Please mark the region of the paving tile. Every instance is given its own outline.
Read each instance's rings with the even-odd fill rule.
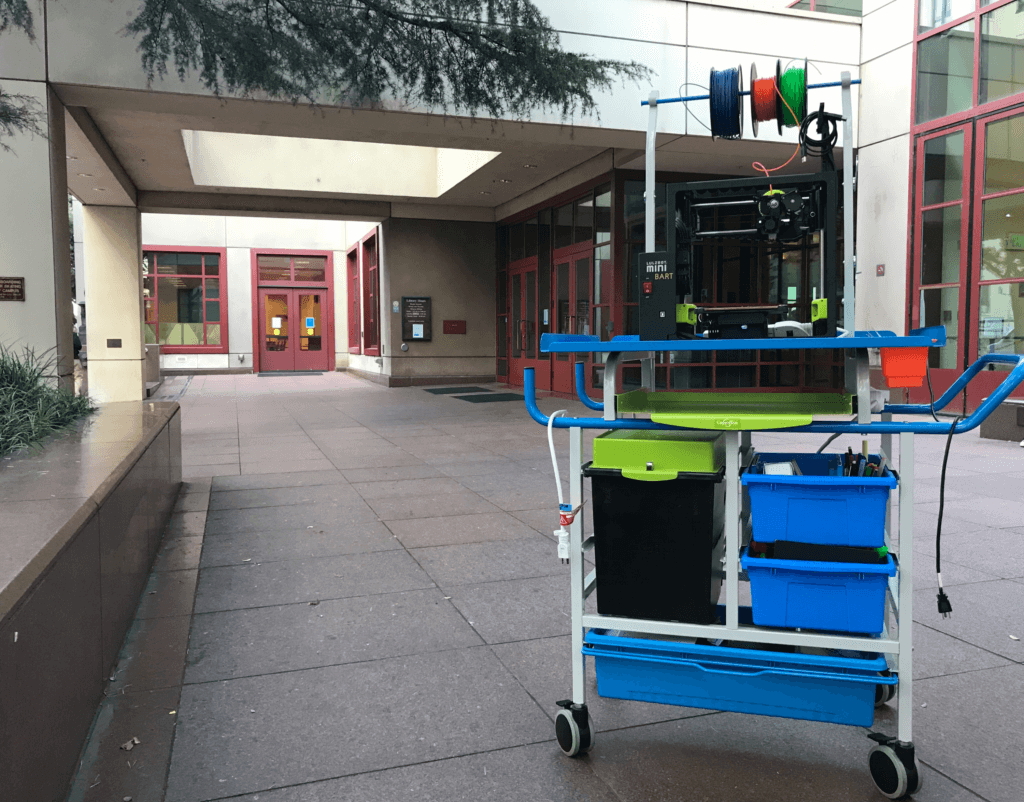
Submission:
[[[174,571],[198,568],[203,544],[203,537],[182,537],[165,541],[161,546],[153,566],[152,571]]]
[[[127,634],[115,668],[110,674],[116,678],[108,683],[106,694],[129,692],[133,693],[176,686],[180,686],[184,670],[191,620],[190,614],[156,618],[136,618]]]
[[[462,485],[450,478],[438,477],[428,478],[370,482],[353,485],[359,494],[366,500],[389,498],[401,498],[417,496],[442,496],[453,493],[466,493],[465,489]]]
[[[526,538],[531,539],[537,535],[536,531],[510,515],[502,512],[387,521],[387,526],[399,539],[406,548],[437,546]]]
[[[210,536],[204,545],[201,564],[203,568],[224,565],[242,565],[250,562],[259,563],[401,549],[401,544],[386,526],[379,522],[345,524],[320,524],[313,527],[299,530],[246,532]]]
[[[341,799],[356,802],[412,802],[470,800],[480,802],[618,802],[618,798],[594,774],[585,760],[568,760],[550,742],[466,756],[259,793],[260,802],[336,802]]]
[[[204,492],[194,493],[180,493],[173,509],[173,513],[194,512],[204,512],[208,507],[210,494],[208,487]]]
[[[214,477],[212,481],[212,492],[217,493],[227,491],[269,488],[278,488],[337,484],[344,484],[345,480],[343,476],[332,468],[328,470],[302,471],[274,474],[276,473],[251,474],[243,476],[222,476]]]
[[[168,781],[167,802],[190,802],[403,765],[536,742],[551,737],[551,722],[486,648],[474,648],[184,687],[182,694],[177,739]]]
[[[491,647],[499,659],[545,711],[553,721],[558,709],[555,702],[572,696],[571,635],[566,635],[497,645]],[[587,700],[593,722],[599,732],[704,714],[708,711],[698,709],[614,699],[603,699],[598,696],[593,660],[587,658]]]
[[[440,587],[550,575],[565,575],[566,568],[557,557],[555,546],[547,539],[536,537],[526,539],[493,541],[480,543],[412,549],[410,553]]]
[[[250,509],[258,508],[297,505],[311,505],[323,503],[342,502],[360,499],[359,493],[346,483],[334,483],[326,485],[222,491],[211,494],[210,511]]]
[[[212,536],[247,531],[265,531],[303,528],[320,524],[341,524],[373,521],[378,517],[364,501],[357,499],[336,503],[322,503],[311,505],[298,505],[236,510],[218,510],[210,513],[206,523],[207,534]]]
[[[392,453],[377,453],[360,455],[340,453],[331,453],[330,460],[334,468],[343,471],[347,470],[377,468],[418,465],[423,465],[424,461],[413,455],[399,449]]]
[[[508,471],[515,464],[509,460],[502,458],[497,459],[493,458],[466,462],[461,461],[437,463],[435,467],[440,472],[453,478],[494,474]]]
[[[185,681],[191,683],[356,662],[480,645],[482,641],[439,590],[422,590],[324,601],[315,606],[299,604],[196,615],[191,639]]]
[[[481,496],[498,507],[506,511],[541,510],[550,510],[557,507],[557,492],[552,482],[531,490],[500,492],[480,492]]]
[[[241,471],[240,465],[237,462],[229,465],[192,466],[194,467],[183,466],[182,473],[183,479],[187,481],[203,478],[219,476],[238,475]]]
[[[188,615],[192,613],[198,575],[198,570],[180,570],[182,571],[152,572],[144,589],[135,617],[141,619]]]
[[[545,509],[523,510],[510,511],[511,515],[545,536],[551,536],[552,532],[558,527],[557,498],[556,503]],[[593,518],[590,514],[590,505],[589,500],[585,503],[582,513],[585,534],[592,534],[594,530]]]
[[[457,586],[446,589],[454,604],[486,642],[494,644],[567,634],[570,632],[570,598],[568,572],[562,575]]]
[[[944,553],[942,561],[942,571],[944,588],[975,583],[991,581],[1000,578],[951,561]],[[937,588],[937,579],[934,555],[921,552],[915,548],[914,577],[914,588]],[[947,540],[944,535],[943,541]]]
[[[460,450],[453,447],[449,450],[423,449],[412,453],[421,458],[423,462],[437,466],[452,464],[466,464],[478,462],[491,462],[498,456],[495,452],[483,449],[472,449],[464,448]]]
[[[925,680],[915,684],[915,737],[919,758],[992,802],[1017,802],[1021,796],[1019,757],[1024,751],[1024,731],[1021,727],[1019,704],[1007,702],[1024,698],[1024,666],[1010,666]]]
[[[596,775],[607,783],[622,802],[676,802],[684,799],[705,802],[764,802],[768,800],[827,800],[831,802],[873,802],[882,798],[873,785],[866,759],[871,745],[863,729],[820,723],[728,713],[719,713],[609,732],[598,731],[595,748],[586,759]],[[980,802],[978,797],[925,766],[923,788],[914,798],[917,802]]]
[[[1024,519],[1024,501],[1014,501],[987,497],[983,498],[949,500],[945,501],[943,531],[946,531],[945,519],[947,515],[959,519],[972,522],[976,528],[994,528],[1019,526]],[[915,511],[937,514],[938,502],[915,505]],[[950,534],[954,533],[951,529]]]
[[[947,560],[972,568],[994,578],[1011,578],[1024,577],[1024,537],[1015,529],[986,529],[966,534],[948,535],[944,532],[941,541],[943,572],[944,581],[946,574],[945,567]],[[935,551],[935,541],[933,537],[919,539],[914,549],[933,556]],[[934,569],[934,558],[928,563]]]
[[[180,495],[187,495],[203,493],[207,494],[211,491],[212,477],[201,477],[191,481],[187,481],[183,482],[180,491]]]
[[[229,454],[195,455],[193,454],[183,453],[183,465],[187,468],[202,466],[209,466],[236,465],[240,462],[238,452]]]
[[[244,475],[266,473],[306,472],[312,470],[322,470],[329,471],[334,469],[332,462],[323,457],[323,459],[283,460],[268,459],[259,461],[242,461],[240,473]]]
[[[408,519],[420,519],[433,517],[467,515],[478,513],[496,512],[498,508],[478,495],[467,491],[447,493],[439,496],[414,496],[390,498],[369,498],[367,502],[382,520],[389,521]]]
[[[441,471],[425,464],[389,467],[344,470],[342,473],[345,479],[354,484],[360,483],[427,478],[432,478],[442,475]]]
[[[937,611],[935,590],[922,589],[914,591],[914,619],[929,627],[1017,662],[1024,662],[1024,625],[1019,614],[1024,607],[1024,584],[1002,580],[958,586],[948,593],[953,609],[949,618],[942,618]],[[1023,639],[1019,641],[1012,640],[1011,635]]]
[[[196,599],[196,613],[305,602],[394,592],[432,587],[434,583],[405,551],[380,552],[235,566],[203,568]]]
[[[913,675],[915,680],[981,670],[1009,665],[1010,661],[997,655],[945,634],[929,626],[915,622],[913,637]]]
[[[68,802],[110,802],[129,798],[136,802],[163,802],[166,769],[169,762],[177,715],[169,714],[178,708],[179,687],[140,693],[115,694],[102,701],[77,774],[67,798]],[[133,738],[141,742],[128,753],[119,747]]]

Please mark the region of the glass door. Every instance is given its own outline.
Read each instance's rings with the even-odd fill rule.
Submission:
[[[987,353],[1024,355],[1024,111],[1017,109],[977,121],[974,187],[975,204],[973,226],[975,257],[972,261],[971,343],[967,353],[969,362]],[[991,372],[982,372],[968,387],[968,407],[975,408],[1004,378],[1009,366],[992,366]],[[1024,396],[1024,390],[1018,389],[1014,396]]]
[[[968,248],[970,229],[970,158],[972,139],[971,125],[966,125],[934,135],[920,138],[917,142],[915,207],[917,211],[914,241],[912,319],[913,327],[944,325],[947,333],[947,346],[929,351],[930,375],[936,398],[961,375],[965,362],[965,320],[961,310],[966,310],[969,279]],[[928,387],[910,391],[912,399],[918,402],[928,402]]]
[[[310,290],[292,290],[299,328],[297,335],[294,339],[295,353],[295,370],[304,371],[325,371],[329,369],[328,360],[327,340],[322,313],[323,306],[326,296],[326,289],[314,289]]]
[[[592,245],[584,250],[574,248],[574,252],[555,258],[554,329],[555,333],[589,335],[593,331],[591,311]],[[575,361],[585,361],[585,376],[589,376],[591,357],[563,353],[554,355],[552,362],[552,391],[560,393],[575,394]]]
[[[295,354],[292,334],[291,291],[284,289],[260,289],[259,294],[259,302],[260,371],[295,371]]]
[[[535,258],[511,264],[509,272],[510,278],[509,300],[510,308],[510,337],[509,382],[517,386],[523,386],[523,370],[528,367],[537,368],[538,331],[537,312],[537,266]]]

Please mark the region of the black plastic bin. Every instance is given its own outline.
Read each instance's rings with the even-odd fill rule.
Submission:
[[[673,480],[645,481],[623,477],[621,469],[597,468],[588,463],[583,474],[591,479],[597,576],[597,605],[599,614],[702,624],[712,623],[721,587],[720,565],[724,551],[724,468],[714,473],[680,473]]]

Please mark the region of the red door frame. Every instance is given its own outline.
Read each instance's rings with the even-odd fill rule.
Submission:
[[[381,319],[382,315],[380,289],[380,251],[378,235],[378,229],[374,228],[359,241],[362,290],[362,323],[364,327],[362,331],[363,353],[369,356],[380,356],[381,348]],[[372,268],[366,254],[373,251],[375,258]],[[367,336],[367,328],[373,326],[373,340]]]
[[[360,245],[356,243],[346,252],[346,299],[348,314],[348,354],[362,354],[361,329],[362,322],[361,311],[361,300],[360,283],[361,267],[359,259],[361,250]]]
[[[560,331],[556,321],[558,313],[557,284],[558,265],[569,263],[568,289],[570,310],[578,309],[576,266],[581,259],[588,259],[587,295],[586,302],[588,306],[587,325],[589,333],[593,333],[593,312],[594,244],[592,240],[553,250],[551,278],[552,282],[552,312],[553,322],[552,331]],[[592,359],[591,355],[567,355],[569,359],[559,360],[557,353],[551,360],[551,388],[553,392],[575,394],[575,362],[585,361],[585,376],[589,375]],[[577,321],[573,328],[578,328],[578,316],[570,314],[570,318]]]
[[[219,290],[221,309],[221,346],[188,346],[160,345],[160,352],[167,354],[229,354],[228,275],[227,248],[166,245],[144,245],[141,252],[172,253],[214,253],[219,255]],[[159,343],[160,334],[159,325],[159,312],[157,308],[157,342]],[[154,272],[154,286],[157,286],[158,274]],[[204,322],[205,320],[205,285],[204,287]],[[205,338],[205,321],[204,323],[204,340]]]
[[[508,316],[508,382],[514,386],[523,386],[523,372],[525,368],[534,368],[537,389],[544,390],[550,389],[550,368],[543,363],[551,361],[539,357],[540,310],[539,305],[539,257],[533,256],[509,263],[507,270],[509,315]],[[515,276],[533,281],[534,295],[533,321],[527,318],[527,293],[524,283],[521,296],[518,300],[522,332],[515,330],[514,320],[516,316],[514,306],[516,300],[512,290]],[[532,349],[528,349],[534,356],[513,357],[515,342],[525,342],[527,337],[522,335],[527,335]]]
[[[271,288],[318,290],[324,290],[326,295],[326,303],[323,308],[322,336],[327,339],[327,371],[334,371],[336,363],[335,347],[334,280],[333,252],[323,250],[250,248],[252,284],[252,297],[253,369],[254,373],[260,372],[260,355],[261,351],[260,322],[262,307],[259,301],[259,290]],[[259,282],[258,257],[264,255],[300,257],[307,256],[319,256],[326,257],[325,282],[309,282],[279,281]]]
[[[256,306],[260,311],[257,323],[258,329],[257,333],[259,340],[259,353],[254,353],[254,363],[258,358],[264,371],[296,371],[295,354],[294,347],[289,347],[285,352],[263,355],[262,346],[267,335],[266,326],[266,316],[263,312],[265,299],[269,295],[283,295],[286,303],[289,345],[293,344],[297,335],[295,323],[298,317],[294,314],[294,293],[290,288],[266,286],[258,288],[256,295]]]

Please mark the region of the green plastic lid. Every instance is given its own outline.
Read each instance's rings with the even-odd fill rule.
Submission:
[[[606,433],[594,439],[592,468],[619,470],[624,477],[642,481],[664,481],[677,478],[681,474],[715,474],[725,465],[724,437],[720,432],[694,431],[669,432],[660,431],[620,430]]]

